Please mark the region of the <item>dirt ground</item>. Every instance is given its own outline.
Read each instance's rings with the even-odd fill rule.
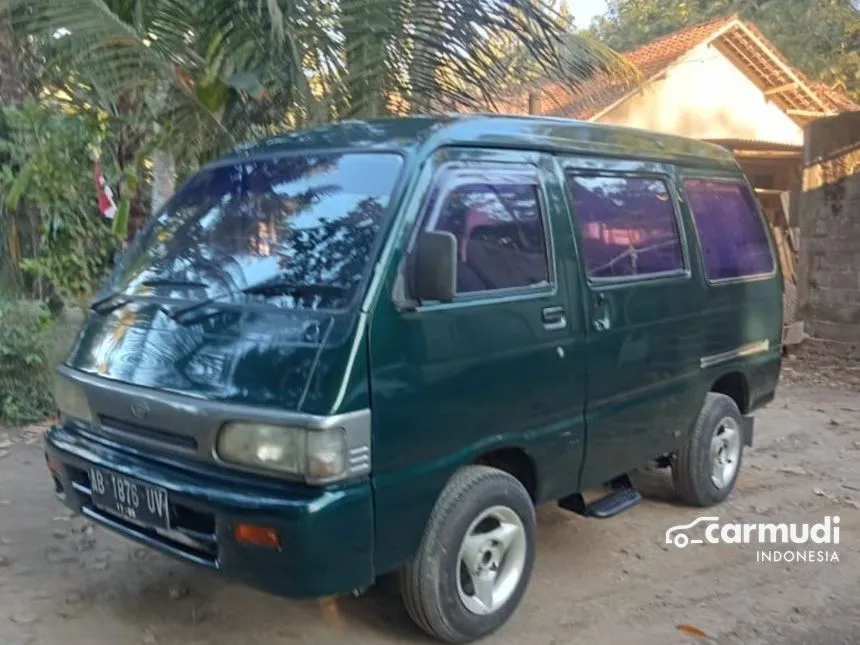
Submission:
[[[759,414],[756,445],[747,452],[735,494],[709,514],[676,504],[666,473],[644,473],[636,479],[647,500],[632,510],[611,520],[588,520],[549,505],[538,509],[539,541],[535,573],[524,601],[512,620],[491,640],[498,644],[563,645],[586,642],[592,645],[715,643],[726,645],[855,645],[860,642],[860,383],[860,364],[849,360],[839,369],[825,369],[812,358],[789,359],[777,400]],[[40,448],[39,428],[0,431],[0,645],[214,645],[299,643],[336,644],[431,643],[410,624],[390,581],[384,581],[362,598],[325,603],[274,598],[138,546],[69,514],[54,497]],[[756,563],[756,545],[691,545],[683,550],[663,544],[666,529],[711,514],[726,522],[821,522],[825,515],[840,515],[841,543],[820,548],[837,552],[838,563]]]

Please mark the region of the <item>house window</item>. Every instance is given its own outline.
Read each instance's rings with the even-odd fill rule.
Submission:
[[[590,279],[599,279],[634,276],[647,276],[676,272],[685,269],[681,237],[670,191],[664,181],[656,178],[589,175],[570,175],[568,182],[574,206],[574,213],[580,232],[587,274]]]
[[[497,174],[489,170],[457,178],[453,186],[444,196],[441,206],[436,210],[432,200],[430,206],[432,214],[424,230],[449,231],[456,237],[458,254],[457,293],[472,293],[550,284],[550,276],[544,215],[541,210],[537,183],[524,176]]]
[[[756,209],[753,195],[745,185],[735,182],[689,179],[683,183],[700,241],[706,275],[709,280],[720,280],[768,274],[774,270],[774,261],[763,221]]]

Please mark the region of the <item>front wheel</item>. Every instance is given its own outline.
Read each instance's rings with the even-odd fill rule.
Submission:
[[[429,635],[449,643],[463,643],[475,640],[496,630],[510,618],[522,599],[532,572],[534,556],[535,516],[532,502],[522,483],[501,470],[484,466],[468,466],[454,475],[436,502],[416,556],[400,575],[401,591],[405,606],[412,620]]]
[[[728,396],[716,393],[708,393],[695,425],[673,461],[672,472],[675,489],[682,500],[689,505],[701,507],[712,506],[726,499],[733,489],[740,470],[743,453],[743,419],[736,403]]]

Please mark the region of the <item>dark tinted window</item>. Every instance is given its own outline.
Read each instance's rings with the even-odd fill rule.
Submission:
[[[490,171],[468,183],[461,183],[448,192],[442,192],[443,202],[438,210],[431,204],[430,219],[424,229],[452,232],[458,241],[458,293],[465,293],[545,284],[549,283],[549,275],[545,232],[536,183],[496,178]]]
[[[664,181],[657,179],[640,177],[570,176],[568,181],[574,205],[575,218],[579,226],[588,276],[592,278],[604,278],[656,274],[684,269],[684,263],[679,231],[670,193]]]
[[[195,300],[230,293],[265,282],[281,282],[305,287],[299,292],[286,291],[253,296],[284,307],[340,307],[352,297],[368,266],[370,253],[377,238],[402,159],[392,154],[350,153],[318,156],[292,156],[243,162],[202,171],[177,193],[151,227],[136,239],[114,276],[113,288],[126,292]],[[205,286],[176,288],[164,283],[180,281],[200,283]]]
[[[763,222],[755,209],[754,197],[745,185],[729,182],[701,180],[684,181],[684,187],[700,240],[706,274],[709,279],[716,280],[770,273],[775,267]]]

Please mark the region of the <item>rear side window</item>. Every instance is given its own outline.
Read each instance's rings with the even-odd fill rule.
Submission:
[[[646,276],[676,272],[685,269],[680,233],[670,191],[664,181],[657,178],[584,175],[569,175],[568,180],[576,219],[579,227],[588,277],[592,279]]]
[[[699,237],[706,275],[709,280],[720,280],[768,274],[774,270],[774,262],[763,221],[756,211],[754,197],[745,185],[735,182],[694,179],[684,180],[684,188]]]
[[[457,239],[458,260],[457,293],[472,293],[550,284],[550,277],[545,218],[540,206],[537,178],[525,174],[488,170],[453,175],[433,193],[441,197],[441,203],[434,197],[431,202],[429,216],[424,230],[450,231]]]

